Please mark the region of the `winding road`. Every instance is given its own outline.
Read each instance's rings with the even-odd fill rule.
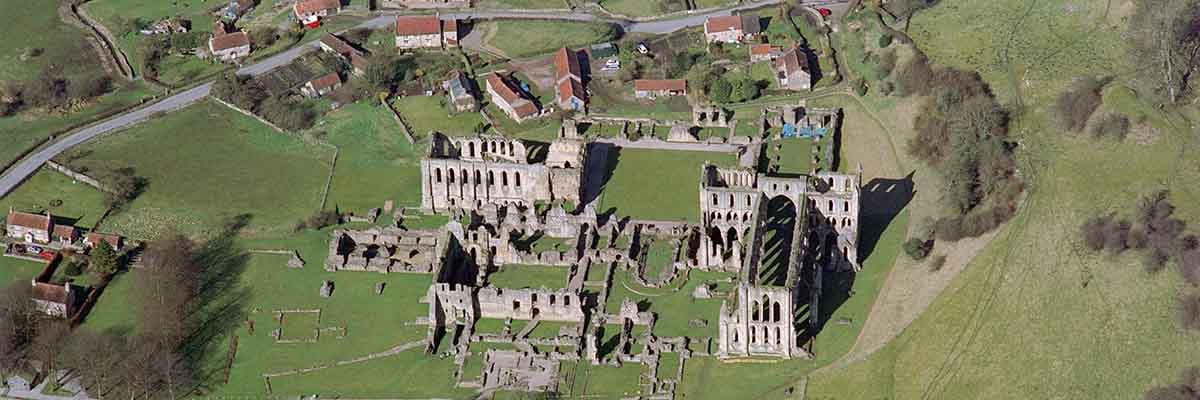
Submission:
[[[178,110],[201,100],[211,93],[212,81],[171,95],[149,105],[105,120],[75,131],[27,156],[0,175],[0,198],[7,194],[39,169],[46,161],[74,147],[104,134],[126,128],[166,112]],[[708,17],[730,15],[737,12],[781,4],[784,0],[748,1],[736,6],[688,15],[684,17],[645,21],[632,21],[601,17],[586,11],[554,12],[527,12],[484,10],[442,13],[444,17],[459,19],[546,19],[588,22],[602,22],[616,24],[628,33],[664,34],[695,26],[701,26]],[[318,41],[314,40],[297,46],[240,69],[236,73],[249,76],[256,76],[289,63],[307,52],[319,48]],[[384,14],[365,21],[353,28],[381,29],[389,27],[397,14]],[[823,5],[843,3],[847,0],[819,0],[804,2],[808,5]]]

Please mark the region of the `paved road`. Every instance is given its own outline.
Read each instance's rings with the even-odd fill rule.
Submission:
[[[200,100],[210,93],[212,81],[194,88],[174,94],[150,105],[81,129],[23,159],[0,175],[0,197],[4,196],[31,175],[47,161],[71,148],[101,135],[133,125],[153,117],[156,113],[173,111],[187,106]],[[585,11],[557,12],[473,11],[445,13],[441,15],[461,19],[549,19],[579,21],[598,21],[618,24],[627,32],[662,34],[702,25],[707,17],[729,15],[734,12],[779,4],[785,0],[761,0],[748,2],[734,7],[659,21],[636,22],[600,17]],[[241,68],[237,72],[244,75],[258,75],[288,63],[307,52],[319,48],[318,42],[314,41],[290,49],[251,65]],[[395,15],[382,15],[363,22],[354,28],[386,29],[394,20]],[[811,5],[841,3],[846,0],[819,0],[804,3]]]

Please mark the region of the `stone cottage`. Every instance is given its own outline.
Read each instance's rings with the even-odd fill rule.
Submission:
[[[635,97],[642,99],[654,99],[658,97],[679,96],[686,96],[687,92],[687,84],[686,80],[680,79],[638,79],[634,81],[634,87]]]
[[[536,117],[540,112],[538,106],[530,100],[525,97],[523,93],[512,85],[509,80],[502,76],[498,72],[494,72],[487,75],[486,80],[486,88],[490,96],[493,103],[512,119],[519,123],[531,118]]]
[[[302,24],[307,26],[318,25],[322,18],[338,14],[341,10],[341,2],[338,0],[297,0],[293,5],[293,16]]]
[[[442,24],[437,16],[397,16],[394,25],[395,41],[397,49],[441,48],[443,44]]]
[[[50,243],[53,225],[51,216],[48,214],[38,214],[10,211],[6,219],[6,234],[8,237],[23,241],[27,243]]]
[[[811,90],[812,76],[810,70],[806,53],[798,46],[794,46],[773,61],[779,86],[791,90]]]
[[[249,35],[243,31],[232,32],[234,33],[222,34],[217,32],[209,39],[208,44],[209,53],[216,59],[226,62],[234,61],[249,55],[251,51],[251,45]]]
[[[321,97],[331,92],[341,86],[342,82],[340,76],[335,72],[331,72],[322,76],[309,81],[301,88],[301,92],[306,96],[311,97]]]
[[[31,280],[32,288],[31,299],[38,311],[53,317],[65,318],[74,314],[78,301],[77,294],[83,290],[69,283],[63,284],[55,284]]]
[[[747,14],[748,15],[716,16],[707,18],[704,25],[705,36],[707,43],[720,43],[735,44],[748,42],[759,34],[761,29],[757,15]]]

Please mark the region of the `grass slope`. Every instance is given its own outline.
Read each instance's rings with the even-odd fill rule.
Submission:
[[[1065,2],[969,1],[944,3],[916,17],[909,32],[937,62],[981,71],[1004,103],[1025,106],[1012,123],[1029,191],[1019,214],[904,334],[864,361],[820,372],[811,379],[807,397],[826,399],[888,398],[964,398],[987,399],[1032,398],[1139,398],[1148,387],[1172,382],[1178,371],[1200,357],[1196,334],[1179,331],[1172,319],[1175,298],[1187,290],[1173,271],[1150,275],[1142,269],[1137,255],[1111,256],[1083,250],[1077,229],[1087,217],[1114,210],[1128,211],[1142,194],[1161,188],[1170,189],[1181,218],[1197,221],[1197,160],[1186,155],[1196,138],[1186,128],[1194,116],[1163,112],[1137,99],[1136,93],[1120,86],[1130,68],[1120,46],[1121,4],[1107,1]],[[1148,125],[1140,128],[1157,134],[1151,145],[1065,136],[1047,123],[1050,100],[1075,76],[1117,74],[1117,83],[1105,93],[1106,105],[1131,116],[1146,116]]]
[[[328,207],[363,214],[370,208],[382,207],[386,200],[395,200],[396,206],[414,206],[420,203],[420,180],[419,155],[403,136],[388,110],[381,106],[361,102],[348,105],[326,116],[317,128],[326,133],[325,139],[340,149],[328,200]]]
[[[250,229],[256,233],[288,231],[298,218],[311,214],[320,205],[320,197],[329,173],[330,148],[306,143],[294,137],[273,130],[254,119],[240,114],[214,102],[203,102],[80,147],[75,154],[83,156],[72,163],[93,170],[109,167],[131,167],[148,181],[145,191],[129,205],[127,210],[108,219],[105,224],[107,230],[143,239],[173,230],[188,234],[202,234],[220,227],[220,223],[230,217],[245,214],[251,215]]]

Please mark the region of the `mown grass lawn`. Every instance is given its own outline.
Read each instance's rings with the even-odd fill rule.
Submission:
[[[408,96],[394,100],[393,105],[409,125],[414,136],[422,139],[428,137],[431,131],[436,131],[451,137],[474,136],[478,125],[487,123],[478,112],[450,113],[445,104],[446,98],[442,96]],[[508,117],[501,115],[502,119]]]
[[[563,47],[579,47],[615,39],[616,33],[612,26],[601,23],[572,22],[541,20],[523,20],[519,21],[505,21],[485,22],[475,29],[495,30],[487,44],[500,50],[510,57],[524,57],[551,52]],[[529,38],[539,38],[534,41]]]
[[[0,212],[7,213],[10,208],[19,211],[40,213],[47,210],[58,220],[74,221],[74,226],[82,228],[92,228],[105,211],[106,207],[103,193],[96,189],[83,183],[74,181],[70,178],[58,172],[44,168],[36,173],[7,195],[0,199]]]
[[[701,168],[705,161],[722,166],[735,166],[736,160],[733,154],[710,152],[669,151],[615,148],[609,152],[610,164],[616,163],[603,190],[599,211],[604,212],[615,207],[617,215],[645,219],[695,221],[699,218],[699,187]]]
[[[72,165],[95,171],[107,168],[133,167],[136,175],[146,178],[147,182],[144,192],[128,205],[126,210],[110,217],[105,223],[106,230],[137,238],[152,238],[167,232],[201,235],[215,233],[231,216],[250,215],[249,234],[259,234],[288,232],[297,220],[318,210],[329,172],[332,148],[307,143],[294,136],[277,132],[256,120],[240,114],[214,102],[206,101],[91,142],[72,151]]]
[[[501,267],[500,271],[492,273],[488,278],[491,285],[503,288],[535,288],[560,289],[566,287],[569,276],[568,267],[509,264]]]
[[[29,285],[28,280],[34,278],[45,268],[46,264],[38,262],[31,261],[9,257],[0,256],[0,287],[4,287],[18,281],[25,281],[24,284]],[[0,250],[3,250],[3,246],[0,246]]]

